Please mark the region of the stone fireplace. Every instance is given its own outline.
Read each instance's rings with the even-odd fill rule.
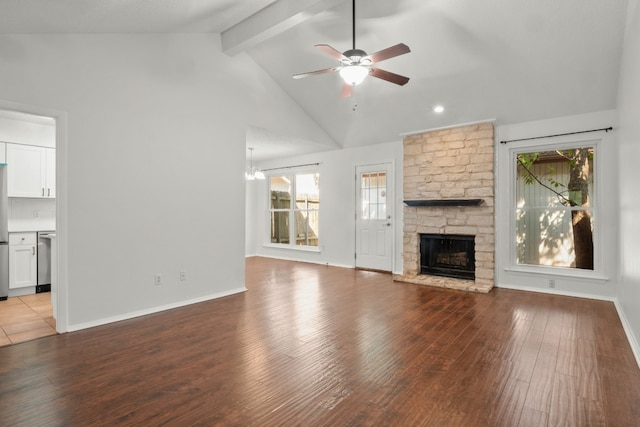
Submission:
[[[406,136],[404,140],[404,201],[403,274],[394,276],[395,280],[434,286],[487,293],[494,286],[494,131],[492,123],[479,123]]]

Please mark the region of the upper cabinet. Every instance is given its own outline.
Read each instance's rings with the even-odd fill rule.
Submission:
[[[55,148],[56,133],[55,120],[51,118],[0,110],[0,141],[4,142]]]
[[[37,198],[56,198],[56,178],[55,158],[56,126],[53,118],[12,111],[0,110],[0,163],[7,163],[8,187],[8,197]]]
[[[7,144],[7,153],[6,153],[8,168],[8,197],[55,198],[55,150],[51,148],[16,144]]]
[[[46,178],[45,180],[47,191],[46,197],[51,198],[56,198],[56,150],[52,148],[45,148],[46,164],[46,173],[45,171]]]

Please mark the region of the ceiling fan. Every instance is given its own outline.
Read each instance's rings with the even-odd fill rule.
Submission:
[[[369,55],[364,51],[356,48],[355,9],[355,0],[352,0],[352,37],[353,41],[352,48],[342,53],[327,44],[319,44],[314,46],[340,61],[340,65],[330,68],[304,73],[294,75],[293,78],[298,79],[310,76],[334,72],[338,71],[344,82],[340,97],[350,97],[354,86],[361,83],[368,75],[400,85],[404,85],[409,81],[408,77],[389,72],[373,66],[376,63],[410,52],[410,48],[406,45],[402,43],[398,44]]]

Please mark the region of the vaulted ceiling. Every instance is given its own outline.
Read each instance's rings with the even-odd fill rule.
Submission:
[[[299,80],[291,79],[293,74],[335,66],[338,62],[312,46],[321,43],[329,44],[342,52],[351,48],[351,1],[343,0],[12,0],[0,2],[0,33],[221,33],[222,47],[230,55],[246,53],[271,76],[288,95],[342,148],[399,140],[403,133],[494,118],[500,125],[615,108],[620,60],[628,0],[359,0],[356,4],[357,47],[371,53],[401,42],[410,46],[411,53],[380,63],[380,68],[410,77],[408,85],[399,86],[371,77],[355,88],[352,98],[340,98],[341,80],[337,74],[327,74]],[[271,135],[261,141],[258,134],[254,145],[262,142],[264,152],[278,145],[278,137]],[[437,103],[445,106],[445,113],[435,114],[432,109]],[[295,154],[297,142],[288,146],[284,153]]]

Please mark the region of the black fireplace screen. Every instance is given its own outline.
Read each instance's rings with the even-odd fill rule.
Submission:
[[[433,275],[475,280],[475,236],[465,235],[439,234],[420,234],[420,274]]]

